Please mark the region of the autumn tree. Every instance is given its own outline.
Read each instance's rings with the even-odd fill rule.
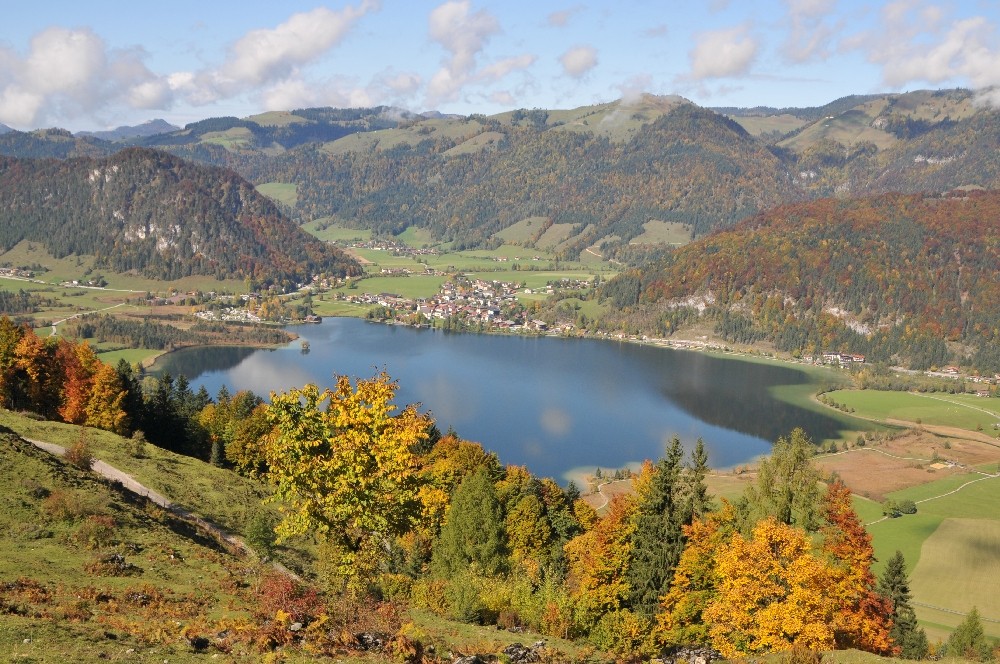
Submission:
[[[876,591],[876,580],[871,570],[874,557],[870,534],[866,531],[852,505],[850,491],[839,477],[828,485],[821,509],[824,524],[821,530],[823,536],[822,551],[831,562],[833,574],[827,592],[839,606],[833,622],[837,647],[841,649],[855,648],[882,654],[898,654],[898,649],[893,646],[889,633],[892,608],[889,600]]]
[[[567,564],[567,587],[576,604],[580,631],[590,631],[603,614],[623,608],[629,595],[628,571],[632,557],[632,536],[634,529],[635,502],[629,496],[617,495],[610,502],[607,514],[596,523],[592,529],[576,537],[565,545]]]
[[[878,583],[878,592],[888,600],[892,608],[890,615],[892,625],[890,636],[893,642],[899,649],[899,654],[902,658],[916,660],[924,659],[928,653],[929,647],[925,630],[918,626],[915,612],[910,603],[911,597],[905,562],[902,552],[897,550],[893,557],[889,559]]]
[[[805,532],[769,517],[755,525],[750,539],[736,532],[730,543],[716,553],[717,596],[703,612],[713,646],[728,658],[791,649],[794,645],[818,650],[832,649],[836,644],[832,617],[839,607],[828,591],[835,572],[826,561],[812,554],[810,541]]]
[[[417,462],[412,449],[428,435],[429,419],[410,404],[398,412],[392,401],[398,386],[384,372],[371,379],[358,379],[354,387],[346,376],[337,376],[336,388],[321,391],[313,384],[272,397],[266,416],[276,432],[265,441],[264,456],[268,479],[276,490],[272,498],[284,515],[276,530],[281,539],[311,532],[333,543],[338,553],[334,562],[341,575],[353,583],[362,583],[366,575],[374,573],[383,561],[389,539],[408,530],[419,516]]]
[[[721,509],[696,520],[685,528],[686,545],[676,567],[669,591],[663,596],[652,635],[656,644],[662,648],[678,645],[711,645],[711,635],[703,614],[715,599],[719,580],[716,568],[716,554],[726,546],[733,533],[733,511],[730,503],[724,502]]]
[[[504,572],[507,567],[507,553],[504,538],[504,521],[494,482],[487,467],[481,466],[463,480],[456,490],[446,514],[439,538],[435,541],[431,562],[431,572],[436,576],[447,579],[473,567],[480,573],[490,576]]]
[[[119,375],[115,369],[109,365],[101,363],[93,375],[90,390],[84,411],[86,425],[114,432],[120,435],[127,435],[130,425],[129,416],[125,409],[125,403],[127,392],[122,385]]]
[[[17,325],[8,316],[2,316],[0,320],[0,406],[7,408],[13,407],[15,398],[18,392],[18,388],[16,379],[18,366],[16,350],[22,338],[26,333],[25,327]]]

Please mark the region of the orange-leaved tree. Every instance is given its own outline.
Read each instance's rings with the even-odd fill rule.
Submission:
[[[833,568],[833,577],[828,591],[840,607],[834,616],[834,627],[837,648],[855,648],[871,652],[892,655],[899,652],[890,639],[892,603],[876,591],[876,579],[871,570],[874,554],[870,535],[865,529],[852,505],[850,489],[838,478],[828,485],[821,507],[825,524],[821,530],[823,537],[822,551],[828,556]]]
[[[658,646],[667,647],[678,645],[711,645],[709,626],[705,621],[703,614],[716,597],[719,579],[716,569],[716,554],[726,546],[734,531],[734,518],[731,504],[724,500],[720,510],[706,515],[685,528],[686,545],[676,568],[670,589],[661,599],[661,611],[657,614],[652,636]]]
[[[703,612],[713,646],[728,658],[789,649],[798,646],[814,649],[832,649],[835,644],[832,616],[840,608],[828,591],[835,573],[828,562],[812,554],[810,541],[805,532],[769,517],[755,525],[750,539],[735,533],[727,546],[716,552],[717,596]]]
[[[579,626],[582,631],[590,631],[603,614],[620,609],[631,590],[627,581],[627,573],[631,560],[631,539],[634,528],[634,518],[635,504],[631,497],[624,495],[615,495],[611,502],[607,514],[590,530],[572,539],[564,547],[568,566],[567,583],[570,594],[576,604]]]

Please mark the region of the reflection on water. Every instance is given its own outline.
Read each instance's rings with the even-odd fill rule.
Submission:
[[[705,440],[713,467],[724,468],[743,463],[769,451],[769,442],[800,425],[817,438],[836,434],[836,420],[772,399],[768,387],[807,382],[805,374],[793,368],[740,361],[691,352],[591,340],[455,334],[333,318],[319,325],[298,327],[295,331],[309,344],[310,353],[301,354],[301,341],[273,351],[211,348],[189,349],[168,355],[158,368],[188,376],[194,389],[203,384],[213,396],[224,383],[232,391],[249,388],[262,396],[310,383],[329,386],[335,373],[367,378],[384,369],[399,383],[398,403],[418,403],[432,414],[443,431],[448,427],[498,453],[503,463],[524,464],[537,474],[566,480],[571,469],[583,467],[611,469],[660,457],[669,438],[677,434],[689,449],[699,436]]]

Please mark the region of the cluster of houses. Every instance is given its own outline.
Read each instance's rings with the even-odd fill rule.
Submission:
[[[431,323],[435,320],[456,322],[462,326],[475,326],[491,330],[517,332],[543,332],[564,333],[573,327],[565,325],[550,328],[545,321],[529,318],[524,306],[517,299],[519,285],[509,282],[459,278],[444,283],[437,294],[429,298],[411,299],[390,293],[347,295],[341,296],[346,300],[354,303],[382,306],[391,312],[392,319],[399,322]],[[550,287],[536,292],[554,292]]]
[[[33,271],[10,267],[0,267],[0,277],[16,278],[23,279],[33,279],[34,275]]]
[[[360,248],[372,250],[386,251],[397,256],[409,256],[438,255],[438,250],[427,248],[415,248],[405,244],[391,240],[380,239],[375,241],[374,239],[362,242],[355,242],[346,244],[347,247],[356,249]]]

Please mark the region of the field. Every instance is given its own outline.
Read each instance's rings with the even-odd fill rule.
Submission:
[[[1000,406],[996,400],[965,394],[898,392],[866,390],[842,390],[829,393],[829,398],[854,410],[858,416],[887,421],[893,420],[963,429],[969,431],[992,431],[994,426],[1000,423]]]
[[[297,202],[297,185],[291,183],[271,182],[258,185],[256,188],[260,193],[273,199],[287,206],[294,208]]]
[[[664,243],[674,245],[683,245],[690,242],[692,228],[688,225],[676,222],[667,222],[655,220],[650,220],[643,225],[644,233],[631,240],[629,244],[655,244]]]

